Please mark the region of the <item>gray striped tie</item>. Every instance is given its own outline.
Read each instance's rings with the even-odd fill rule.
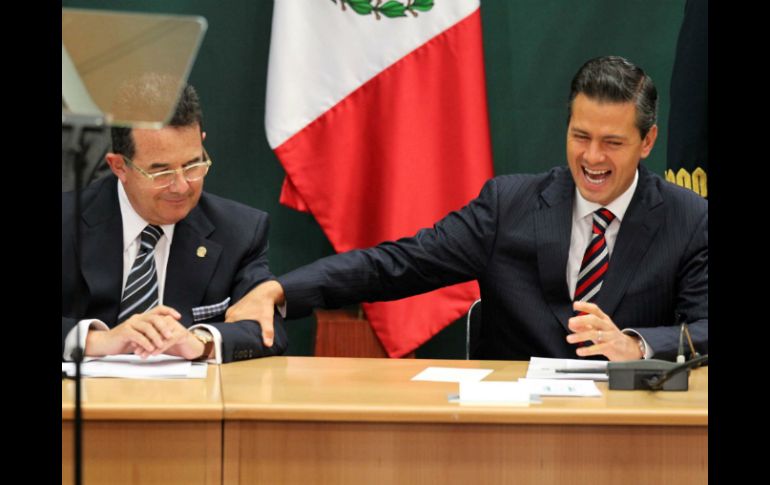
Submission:
[[[149,225],[142,232],[139,250],[126,282],[121,301],[118,319],[119,323],[131,316],[138,313],[142,313],[158,305],[159,300],[157,275],[154,256],[156,244],[163,233],[159,226]]]

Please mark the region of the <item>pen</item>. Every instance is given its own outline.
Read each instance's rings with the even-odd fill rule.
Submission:
[[[605,374],[607,373],[606,368],[584,368],[582,369],[555,369],[555,373],[586,373]]]

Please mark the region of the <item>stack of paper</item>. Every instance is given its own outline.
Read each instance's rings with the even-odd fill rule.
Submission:
[[[142,359],[138,356],[130,354],[99,357],[86,357],[81,365],[81,375],[85,377],[110,377],[144,379],[193,378],[205,378],[207,374],[207,362],[191,362],[181,358],[163,354]],[[75,364],[71,362],[62,362],[62,372],[72,378],[75,374]]]
[[[595,397],[601,396],[601,393],[592,380],[574,380],[566,379],[559,375],[560,380],[530,378],[522,378],[517,381],[482,381],[485,377],[492,373],[492,369],[477,369],[434,367],[428,367],[413,377],[414,381],[459,382],[459,394],[451,394],[449,398],[450,402],[457,402],[461,404],[522,405],[527,405],[532,402],[539,402],[540,396]],[[582,379],[587,379],[590,374],[579,374]],[[542,369],[546,369],[544,363],[540,362]],[[540,359],[547,361],[551,361],[559,359]],[[553,373],[552,366],[546,367]],[[581,364],[584,361],[575,361]]]

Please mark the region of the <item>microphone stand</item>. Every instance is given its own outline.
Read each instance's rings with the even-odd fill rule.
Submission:
[[[684,371],[701,366],[705,362],[707,365],[708,358],[708,354],[696,357],[688,361],[678,364],[662,374],[650,377],[645,380],[645,382],[649,387],[650,390],[660,390],[663,388],[663,384],[675,376]]]
[[[74,212],[73,216],[75,236],[74,249],[75,267],[78,271],[81,267],[82,240],[80,219],[82,214],[81,199],[83,171],[85,166],[83,142],[83,136],[86,131],[101,132],[107,129],[104,117],[100,115],[82,115],[62,113],[62,127],[69,127],[71,131],[69,141],[65,151],[67,156],[72,163],[75,183],[74,194]],[[82,419],[81,372],[81,366],[84,355],[84,350],[80,344],[80,326],[76,325],[76,346],[72,354],[75,365],[75,396],[74,431],[74,485],[82,485],[82,433],[83,423]],[[75,302],[79,302],[83,293],[82,283],[79,275],[75,275],[73,294]]]

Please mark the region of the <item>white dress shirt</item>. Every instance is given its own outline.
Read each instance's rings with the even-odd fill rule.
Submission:
[[[138,214],[131,205],[121,181],[117,181],[118,185],[118,199],[121,212],[123,229],[123,272],[121,289],[125,287],[128,276],[141,245],[141,235],[144,229],[149,223]],[[159,302],[163,305],[166,271],[175,224],[160,225],[163,233],[156,245],[154,255],[157,273]],[[72,360],[72,355],[77,339],[77,328],[80,327],[80,342],[81,348],[85,348],[87,333],[90,329],[101,330],[109,330],[108,326],[103,322],[97,319],[82,319],[68,334],[65,340],[65,346],[63,356],[65,360]],[[199,324],[189,328],[203,327],[210,331],[214,338],[215,357],[209,361],[215,363],[221,363],[221,347],[222,339],[221,334],[213,325]]]

